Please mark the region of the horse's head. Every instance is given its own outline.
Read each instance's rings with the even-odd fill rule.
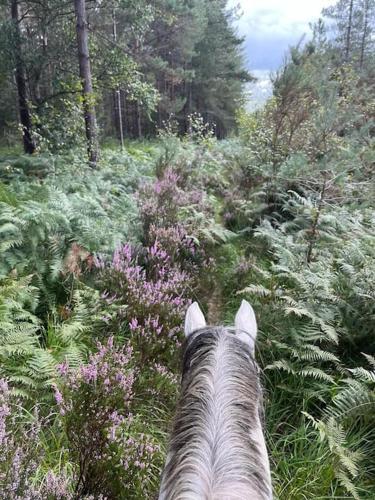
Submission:
[[[272,499],[272,490],[268,458],[262,428],[262,393],[258,369],[254,356],[254,351],[257,329],[255,314],[249,303],[244,300],[235,316],[234,327],[207,326],[204,315],[196,302],[188,308],[185,319],[185,345],[183,351],[183,360],[180,398],[177,406],[160,493],[159,500],[175,500],[180,499],[199,500],[203,499],[268,500]]]

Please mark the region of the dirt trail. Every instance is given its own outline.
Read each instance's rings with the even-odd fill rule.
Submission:
[[[223,300],[222,293],[220,285],[216,282],[217,283],[212,283],[211,291],[210,289],[207,294],[210,297],[207,302],[207,320],[208,324],[215,325],[220,324],[222,319],[223,309]]]

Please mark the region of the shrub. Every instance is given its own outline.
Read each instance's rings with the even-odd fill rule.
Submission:
[[[107,265],[99,259],[97,265],[102,271],[100,275],[102,285],[104,289],[103,298],[108,303],[114,303],[122,306],[116,315],[116,327],[123,331],[130,333],[131,341],[142,363],[149,359],[169,361],[173,361],[176,348],[179,344],[179,335],[181,331],[182,320],[188,301],[189,287],[192,283],[192,277],[175,263],[157,240],[153,245],[138,252],[128,244],[122,245],[115,251],[112,261]]]
[[[137,374],[134,364],[133,348],[128,345],[118,348],[114,345],[113,338],[109,338],[105,344],[98,344],[98,351],[91,355],[88,363],[70,372],[67,364],[60,365],[61,378],[59,386],[55,386],[55,398],[60,409],[61,417],[67,437],[71,459],[77,468],[75,491],[78,496],[91,494],[96,496],[101,494],[109,498],[118,498],[124,495],[128,498],[146,497],[154,479],[153,469],[158,461],[160,448],[145,431],[147,424],[141,421],[137,415],[132,413],[134,393],[133,388]]]
[[[0,500],[14,499],[21,500],[44,500],[49,498],[69,500],[73,498],[68,485],[67,477],[63,474],[57,474],[48,469],[44,482],[38,483],[38,471],[44,460],[44,451],[41,444],[42,427],[49,424],[39,417],[39,410],[37,406],[30,415],[23,409],[18,400],[11,396],[11,389],[5,379],[0,379]]]

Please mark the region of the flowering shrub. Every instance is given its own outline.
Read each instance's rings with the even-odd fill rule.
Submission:
[[[191,279],[195,280],[201,268],[207,264],[207,257],[204,251],[188,233],[185,227],[180,222],[174,226],[168,227],[164,227],[150,226],[149,237],[152,244],[157,246],[167,253],[169,261],[191,275]],[[158,261],[153,261],[153,259],[149,259],[148,266],[152,265],[154,268],[158,266]]]
[[[55,396],[66,431],[72,460],[78,467],[78,471],[75,490],[80,496],[89,494],[96,495],[101,494],[109,498],[119,498],[126,493],[126,499],[137,493],[145,499],[153,477],[151,465],[156,463],[160,448],[143,432],[144,424],[132,414],[133,390],[136,374],[134,364],[132,347],[128,345],[117,349],[113,343],[113,338],[109,338],[106,344],[98,344],[98,351],[90,356],[88,364],[80,366],[77,370],[70,371],[67,364],[60,365],[61,387],[55,386]]]
[[[46,479],[42,484],[37,484],[36,478],[37,472],[43,461],[44,454],[40,444],[40,436],[42,423],[36,409],[31,422],[24,421],[21,414],[19,402],[12,400],[10,387],[5,379],[0,379],[0,500],[43,500],[49,498],[67,500],[73,498],[69,490],[66,476],[56,474],[50,470],[47,472]]]
[[[177,226],[183,224],[184,227],[195,233],[197,229],[194,216],[199,213],[211,214],[211,208],[207,200],[203,190],[191,185],[192,166],[188,167],[183,163],[180,169],[178,165],[173,168],[169,166],[165,167],[161,172],[159,177],[152,183],[144,184],[141,188],[138,194],[138,202],[141,220],[143,227],[143,235],[144,241],[147,245],[151,243],[150,234],[151,227],[159,227],[168,228]]]
[[[179,334],[181,330],[182,320],[188,301],[186,297],[192,281],[192,276],[173,262],[170,256],[161,246],[157,240],[151,247],[143,249],[143,253],[138,253],[128,244],[118,247],[113,256],[112,262],[107,267],[103,261],[98,260],[97,264],[102,271],[101,278],[106,290],[102,295],[103,299],[110,303],[114,302],[126,305],[117,315],[118,326],[130,333],[131,342],[142,361],[149,359],[160,360],[164,359],[171,360],[170,356],[175,352],[175,347],[179,345]]]
[[[139,204],[144,236],[146,241],[151,225],[155,225],[167,227],[178,223],[178,207],[183,203],[184,193],[178,186],[179,177],[175,171],[169,167],[164,170],[161,178],[150,184],[145,184],[141,189],[139,193]]]
[[[106,263],[99,257],[96,264],[100,271],[100,285],[103,291],[102,296],[108,311],[110,306],[118,312],[107,317],[107,329],[115,335],[122,332],[129,337],[137,355],[142,363],[147,360],[164,363],[170,368],[177,367],[178,358],[175,348],[179,346],[183,317],[191,295],[197,284],[199,274],[202,268],[207,268],[208,260],[203,249],[191,234],[195,234],[192,211],[201,208],[203,217],[205,202],[202,191],[195,189],[188,189],[187,180],[168,165],[153,183],[144,185],[137,194],[143,228],[143,240],[144,246],[136,248],[128,244],[121,245],[115,251],[111,262]]]

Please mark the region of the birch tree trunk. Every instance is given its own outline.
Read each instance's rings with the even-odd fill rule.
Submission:
[[[90,166],[95,167],[98,159],[98,136],[92,84],[92,80],[88,42],[88,30],[86,9],[85,0],[74,0],[75,11],[77,23],[76,28],[77,35],[78,53],[80,77],[82,82],[83,108],[85,123],[87,143],[88,157]]]

